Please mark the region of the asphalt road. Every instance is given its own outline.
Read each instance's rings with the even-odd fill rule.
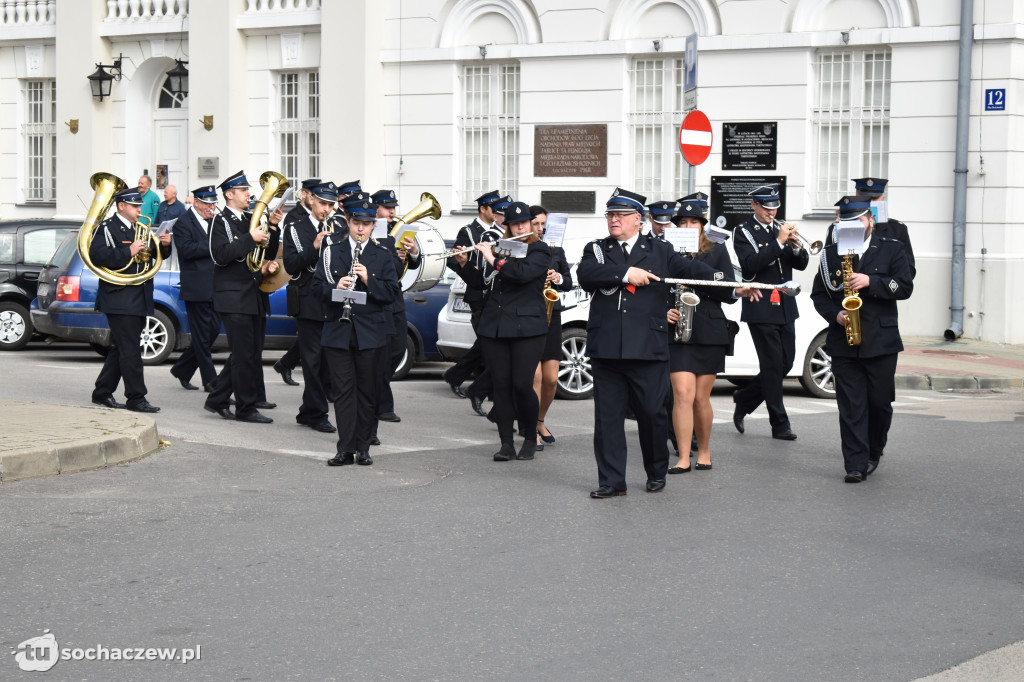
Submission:
[[[6,652],[49,628],[60,647],[202,647],[200,661],[62,661],[39,679],[532,679],[914,680],[1024,638],[1020,455],[1021,393],[900,393],[886,459],[867,484],[844,485],[834,403],[810,399],[794,384],[786,398],[799,441],[773,442],[766,419],[749,418],[742,437],[728,423],[716,424],[712,445],[714,470],[670,477],[666,493],[647,495],[635,436],[631,441],[628,497],[597,501],[586,496],[595,483],[591,403],[556,401],[547,423],[559,440],[532,462],[495,463],[496,431],[447,391],[434,365],[395,386],[401,424],[383,424],[373,467],[327,468],[323,461],[335,451],[332,438],[293,424],[302,389],[284,386],[269,365],[265,364],[269,399],[280,404],[269,427],[226,422],[200,409],[205,394],[182,391],[162,367],[146,369],[150,401],[162,407],[157,426],[171,445],[143,461],[94,472],[18,482],[0,487],[0,680],[26,677]],[[33,347],[27,352],[0,354],[1,397],[85,405],[100,362],[86,347]],[[729,389],[723,382],[713,397],[718,417],[729,422]]]

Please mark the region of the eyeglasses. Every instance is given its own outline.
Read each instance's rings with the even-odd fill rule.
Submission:
[[[639,213],[635,211],[631,212],[606,212],[604,215],[609,221],[615,218],[622,219],[628,216],[639,215]]]

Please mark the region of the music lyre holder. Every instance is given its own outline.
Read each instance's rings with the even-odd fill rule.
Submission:
[[[338,302],[351,301],[352,304],[357,305],[365,305],[367,298],[367,292],[343,289],[332,289],[332,302]]]

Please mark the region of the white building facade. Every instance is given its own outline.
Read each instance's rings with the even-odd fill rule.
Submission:
[[[686,195],[690,170],[678,151],[678,127],[686,109],[683,89],[685,36],[698,34],[698,106],[711,120],[715,138],[709,160],[693,169],[696,189],[707,192],[714,176],[784,176],[787,215],[809,239],[821,239],[833,215],[832,203],[852,191],[851,177],[889,177],[889,214],[908,224],[917,260],[915,294],[900,307],[903,333],[939,337],[950,325],[955,144],[961,2],[954,0],[401,0],[0,0],[0,218],[83,217],[92,195],[87,178],[102,169],[130,182],[161,167],[181,194],[244,169],[253,181],[266,169],[282,172],[293,181],[314,176],[340,181],[360,179],[365,189],[395,188],[406,211],[428,190],[446,211],[439,224],[447,235],[469,220],[476,196],[494,188],[529,203],[540,203],[545,192],[570,192],[592,203],[571,213],[569,253],[604,230],[603,203],[617,185],[640,192],[653,201]],[[1011,210],[1024,196],[1024,133],[1017,103],[1024,94],[1024,1],[976,0],[974,4],[969,136],[964,334],[995,342],[1024,343],[1024,317],[1017,315],[1016,293],[1024,283],[1024,235]],[[539,168],[534,148],[541,126],[597,126],[602,132],[599,170]],[[720,133],[724,123],[769,122],[776,125],[776,169],[756,171],[724,170]],[[90,94],[88,75],[121,56],[122,76],[102,103]],[[177,60],[186,61],[190,75],[188,96],[171,94],[166,76]],[[809,290],[813,267],[801,276]]]

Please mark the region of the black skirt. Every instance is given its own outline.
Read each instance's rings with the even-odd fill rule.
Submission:
[[[698,375],[718,374],[724,371],[727,346],[723,345],[704,345],[688,343],[670,343],[670,372],[688,372]]]
[[[542,357],[542,361],[549,360],[562,360],[561,336],[562,328],[561,330],[560,310],[553,310]]]

